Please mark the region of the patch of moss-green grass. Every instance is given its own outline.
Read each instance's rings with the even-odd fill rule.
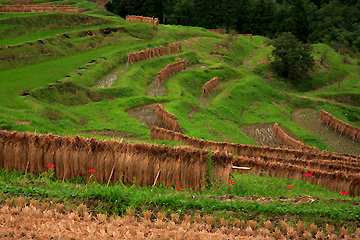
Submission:
[[[2,77],[0,80],[0,105],[12,108],[32,108],[29,104],[19,98],[18,95],[25,91],[51,83],[61,79],[78,68],[86,64],[90,61],[100,56],[108,56],[118,51],[122,47],[117,45],[109,46],[99,49],[82,53],[75,55],[59,58],[52,60],[32,65],[20,67],[12,69],[3,70],[1,71]]]
[[[125,33],[120,31],[111,33],[109,36],[103,36],[97,30],[92,33],[96,36],[88,36],[86,31],[75,32],[44,39],[38,41],[2,49],[4,56],[0,61],[2,69],[17,67],[34,64],[39,62],[48,61],[55,58],[72,55],[105,47],[111,45],[120,45],[124,46],[129,44],[131,37]]]
[[[30,16],[13,18],[5,19],[0,20],[0,24],[4,26],[0,32],[1,39],[3,39],[31,33],[57,29],[69,28],[76,27],[82,27],[110,23],[112,22],[100,18],[89,16],[82,14],[58,13],[49,13],[49,14]]]

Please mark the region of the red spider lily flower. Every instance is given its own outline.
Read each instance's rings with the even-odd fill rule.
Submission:
[[[50,168],[54,168],[56,166],[54,165],[50,163],[51,164],[45,165]]]
[[[230,183],[233,181],[231,180],[226,181],[229,183]]]
[[[308,173],[304,175],[307,177],[313,177],[315,176],[310,173]]]
[[[180,191],[185,190],[181,187],[179,187],[175,190]]]
[[[288,188],[291,189],[295,187],[293,185],[289,185]]]
[[[233,181],[232,182],[231,180],[230,185],[235,184],[237,183]]]
[[[95,172],[95,170],[93,169],[89,169],[88,172],[91,173]]]
[[[348,195],[348,192],[340,192],[340,195]]]

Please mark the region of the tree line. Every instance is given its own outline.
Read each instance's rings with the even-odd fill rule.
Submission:
[[[124,18],[128,15],[139,15],[158,18],[161,24],[170,24],[192,26],[198,26],[210,29],[218,28],[233,29],[240,33],[248,33],[265,36],[272,38],[276,37],[283,32],[289,32],[296,36],[296,38],[304,42],[315,43],[324,42],[343,52],[360,52],[360,1],[356,0],[195,0],[113,0],[112,3],[108,3],[106,6],[108,10]]]

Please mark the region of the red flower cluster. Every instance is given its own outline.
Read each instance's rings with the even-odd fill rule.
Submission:
[[[185,190],[181,187],[179,187],[175,190],[180,191]]]
[[[307,177],[316,177],[310,173],[308,173],[304,175]]]
[[[293,185],[289,185],[288,188],[291,189],[295,187]]]
[[[93,169],[89,169],[88,172],[91,173],[95,172],[95,170]]]
[[[50,163],[51,164],[45,165],[50,168],[54,168],[56,166],[54,165]]]
[[[259,66],[261,64],[263,64],[273,62],[273,60],[269,61],[268,59],[267,61],[263,61],[257,64]]]
[[[348,192],[341,192],[338,194],[343,195],[348,195]]]
[[[230,185],[235,184],[237,183],[231,180],[228,180],[228,182]]]

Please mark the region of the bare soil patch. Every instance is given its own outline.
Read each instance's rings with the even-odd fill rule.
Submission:
[[[147,88],[147,94],[149,97],[158,96],[163,96],[167,94],[167,90],[164,85],[165,84],[158,84],[158,82],[156,78]]]
[[[352,204],[356,206],[360,205],[360,201],[348,200],[341,200],[333,198],[325,199],[318,198],[311,196],[303,196],[299,195],[299,196],[294,198],[282,197],[261,197],[259,196],[239,197],[229,194],[218,197],[216,196],[210,196],[210,198],[216,198],[222,201],[236,201],[249,202],[247,201],[254,202],[258,202],[262,204],[265,204],[273,201],[290,202],[294,203],[295,204],[307,202],[309,203],[318,202],[330,201],[333,202],[349,202],[354,203]]]
[[[15,121],[15,125],[30,125],[30,122],[26,121]]]
[[[321,121],[319,113],[313,109],[298,109],[292,113],[292,121],[298,124],[319,137],[325,144],[337,152],[346,153],[356,155],[360,155],[360,141],[353,140],[349,137],[345,135],[340,135],[340,133],[331,128],[327,128],[325,122]]]
[[[98,88],[107,88],[112,86],[118,75],[125,71],[123,70],[125,69],[118,69],[108,74],[95,86],[93,87]]]
[[[131,117],[147,125],[148,127],[155,126],[168,129],[167,126],[158,119],[156,117],[156,102],[155,104],[151,104],[145,105],[128,110],[127,112],[129,115]]]
[[[281,143],[273,132],[273,124],[271,123],[267,123],[265,124],[258,124],[242,126],[241,129],[244,132],[250,137],[258,143],[263,146],[276,147],[282,146],[282,144]]]
[[[139,107],[133,108],[127,111],[130,117],[134,118],[150,127],[155,125],[156,119],[156,104],[150,104],[148,105],[144,105]]]

